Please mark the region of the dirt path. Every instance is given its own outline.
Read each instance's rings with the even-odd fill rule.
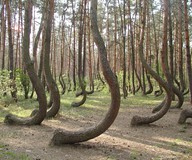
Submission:
[[[137,107],[135,108],[121,108],[120,112],[115,122],[109,130],[102,135],[90,141],[74,145],[67,145],[60,147],[52,147],[48,145],[55,129],[60,127],[61,128],[75,130],[82,126],[87,126],[92,124],[101,118],[100,116],[87,116],[86,118],[68,119],[61,117],[59,117],[53,120],[45,120],[41,126],[22,127],[18,126],[7,126],[3,124],[0,124],[0,143],[5,144],[7,149],[19,153],[26,153],[33,160],[135,160],[192,160],[192,120],[189,120],[186,125],[178,125],[177,122],[180,110],[172,110],[161,120],[149,126],[131,127],[130,125],[131,117],[136,114],[148,114],[152,111],[150,107],[143,108]],[[185,104],[184,108],[190,107]]]

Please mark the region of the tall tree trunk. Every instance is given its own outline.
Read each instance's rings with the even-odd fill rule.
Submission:
[[[15,60],[15,68],[17,68],[18,67],[19,69],[18,62],[18,56],[20,45],[20,35],[21,25],[20,27],[21,15],[22,5],[21,0],[19,0],[18,4],[19,2],[18,6],[19,5],[18,7],[19,9],[18,13],[19,11],[18,22],[17,32],[16,45]]]
[[[62,89],[62,95],[65,93],[66,89],[66,85],[63,78],[64,61],[64,57],[65,43],[65,29],[64,31],[65,25],[64,26],[65,22],[65,11],[62,16],[61,31],[61,51],[60,55],[61,53],[60,66],[60,70],[59,81],[61,85]]]
[[[33,53],[34,67],[37,74],[38,72],[38,66],[37,55],[37,51],[40,38],[42,30],[43,30],[44,17],[44,13],[42,16],[40,25],[36,36],[34,41],[33,48]],[[34,89],[33,87],[32,92],[30,98],[32,98],[34,93]]]
[[[76,42],[76,20],[75,11],[74,7],[73,0],[72,0],[72,4],[73,14],[73,91],[77,90],[76,89],[76,46],[75,48]]]
[[[8,28],[8,32],[9,48],[9,65],[10,75],[10,79],[12,82],[12,84],[10,86],[12,91],[11,92],[12,96],[15,100],[16,102],[17,100],[17,91],[15,82],[14,77],[14,58],[13,47],[13,43],[12,39],[13,41],[12,37],[13,39],[12,32],[12,28],[11,21],[12,21],[11,17],[10,2],[9,0],[6,0],[6,8],[7,14]]]
[[[125,0],[124,0],[123,9],[123,25],[122,29],[123,39],[123,94],[124,98],[127,98],[128,95],[126,83],[126,33],[127,35],[126,26],[126,4]]]
[[[39,105],[39,109],[37,113],[32,117],[28,118],[20,118],[15,116],[11,114],[8,114],[5,118],[4,122],[8,124],[30,125],[39,125],[44,119],[46,115],[46,112],[47,104],[45,92],[41,83],[35,72],[34,65],[33,67],[33,62],[31,61],[29,52],[30,42],[31,23],[32,15],[32,0],[29,0],[25,2],[25,24],[24,28],[23,47],[23,51],[22,49],[23,56],[23,60],[25,64],[25,67],[27,71],[31,81],[34,87],[37,94]]]
[[[82,63],[82,50],[83,30],[84,26],[83,28],[84,25],[83,20],[83,6],[86,7],[86,1],[88,0],[83,1],[85,0],[82,0],[82,3],[80,7],[81,13],[80,18],[79,33],[78,51],[78,74],[79,84],[82,91],[83,97],[81,101],[79,102],[73,102],[71,105],[71,106],[76,107],[78,107],[84,104],[86,100],[87,96],[86,90],[85,89],[86,87],[83,76]],[[83,2],[85,2],[84,6],[83,3]]]
[[[116,7],[116,0],[114,0],[114,24],[115,22],[114,26],[115,24],[114,33],[114,52],[113,61],[114,61],[113,64],[114,62],[113,69],[114,73],[116,74],[117,68],[117,22]]]
[[[179,70],[178,68],[179,72],[180,88],[181,92],[183,93],[185,89],[184,83],[185,85],[184,78],[183,63],[183,39],[182,32],[183,34],[183,29],[182,25],[183,27],[182,18],[183,8],[182,1],[180,0],[178,0],[178,64]]]
[[[60,130],[56,130],[53,137],[51,141],[51,143],[56,145],[67,144],[71,144],[86,141],[90,139],[94,138],[100,135],[108,129],[114,121],[118,113],[120,105],[120,92],[118,82],[116,77],[112,71],[107,60],[107,52],[105,47],[104,42],[99,32],[97,22],[97,0],[92,0],[91,3],[91,13],[92,31],[94,40],[98,48],[102,66],[103,73],[106,80],[109,86],[111,93],[111,105],[109,110],[104,118],[99,123],[92,127],[88,128],[84,128],[81,130],[74,132]]]
[[[156,29],[155,16],[154,17],[152,2],[151,4],[152,13],[153,27],[154,34],[155,48],[155,61],[156,71],[158,75],[160,75],[159,66],[160,66],[159,63],[159,49],[158,44],[159,44],[158,40],[157,36],[158,37]],[[159,86],[159,90],[155,91],[155,96],[158,96],[162,94],[163,92],[162,88],[163,87]]]
[[[168,67],[167,54],[167,34],[168,16],[168,0],[164,0],[164,16],[163,35],[162,52],[161,56],[162,62],[162,68],[168,82],[168,83],[163,80],[157,73],[153,71],[146,61],[143,54],[143,49],[144,35],[146,19],[146,5],[147,1],[144,1],[143,13],[142,28],[139,47],[140,45],[139,51],[140,59],[143,65],[149,73],[150,74],[152,75],[154,79],[158,81],[160,85],[164,88],[167,94],[166,101],[162,109],[158,112],[157,113],[150,116],[143,117],[139,116],[134,116],[132,119],[131,124],[134,125],[139,125],[152,123],[158,120],[164,116],[167,112],[170,107],[172,99],[172,83],[171,78]]]
[[[186,49],[186,54],[187,66],[188,76],[189,82],[190,98],[190,102],[192,105],[192,75],[191,60],[190,46],[189,37],[189,20],[188,11],[187,0],[184,0],[184,9],[185,17],[184,15],[185,25],[185,33]]]
[[[189,24],[189,20],[188,11],[187,0],[184,0],[184,5],[185,21],[185,35],[186,47],[186,51],[187,67],[189,83],[190,98],[190,102],[192,105],[192,77],[191,60],[190,48],[189,35],[189,28],[188,30]],[[186,109],[181,112],[180,117],[178,121],[178,123],[182,124],[186,122],[187,118],[192,118],[192,109]]]
[[[129,17],[130,29],[130,33],[131,39],[130,37],[131,45],[131,69],[132,73],[131,77],[132,83],[132,92],[134,96],[135,94],[135,54],[134,39],[133,28],[131,15],[130,0],[128,0],[128,7]]]
[[[5,69],[5,48],[6,34],[6,24],[5,11],[5,7],[4,0],[3,0],[2,4],[1,15],[2,16],[1,21],[1,35],[2,41],[1,39],[2,45],[2,52],[1,50],[2,54],[2,64],[1,68],[2,70]]]
[[[37,51],[40,38],[42,30],[43,30],[44,16],[44,15],[43,13],[41,20],[39,28],[36,36],[34,41],[33,50],[33,55],[34,65],[36,72],[38,71],[38,67],[37,56]]]
[[[88,21],[88,44],[89,52],[88,56],[89,58],[88,63],[89,69],[89,73],[90,87],[90,91],[91,89],[90,93],[93,93],[94,91],[94,84],[93,73],[93,69],[92,65],[93,65],[92,61],[92,57],[91,44],[91,26],[90,19]],[[90,15],[88,16],[90,17]]]
[[[60,108],[60,96],[58,88],[56,82],[55,82],[51,73],[50,66],[50,50],[51,38],[52,24],[54,13],[54,0],[50,0],[46,1],[46,8],[48,9],[46,13],[45,31],[44,34],[45,34],[44,55],[44,70],[46,81],[47,84],[50,91],[50,96],[53,102],[51,107],[47,112],[46,118],[54,117],[56,116]]]

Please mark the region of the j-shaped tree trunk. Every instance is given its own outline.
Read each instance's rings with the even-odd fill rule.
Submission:
[[[159,65],[160,67],[159,62],[159,50],[158,43],[159,45],[158,37],[156,29],[155,16],[154,16],[152,3],[151,2],[152,14],[153,28],[154,34],[155,48],[155,59],[156,71],[158,75],[160,75],[159,70]],[[159,96],[162,95],[163,91],[161,86],[159,84],[159,90],[155,91],[154,94],[157,98]],[[159,27],[160,29],[160,24]]]
[[[37,95],[39,104],[39,109],[37,113],[32,117],[28,118],[20,118],[11,114],[7,115],[5,118],[4,122],[8,124],[30,125],[34,125],[41,124],[41,123],[44,119],[46,115],[47,104],[45,92],[43,87],[36,73],[34,68],[33,63],[30,58],[29,52],[30,38],[31,25],[32,11],[32,0],[29,0],[25,2],[25,24],[24,28],[23,47],[23,52],[22,50],[23,56],[23,62],[25,63],[25,67],[27,71],[29,76]]]
[[[170,107],[172,99],[172,85],[171,76],[169,72],[168,66],[167,55],[167,34],[168,16],[168,0],[164,0],[164,28],[163,35],[162,52],[161,56],[162,62],[162,68],[168,82],[166,82],[154,71],[151,68],[147,63],[144,57],[143,52],[144,33],[145,29],[146,17],[146,5],[147,1],[144,1],[143,13],[142,28],[139,47],[139,55],[143,66],[148,72],[148,73],[152,75],[155,80],[159,82],[159,83],[165,90],[167,94],[166,102],[165,103],[161,110],[155,114],[148,116],[143,117],[135,115],[132,119],[131,124],[134,125],[139,125],[152,123],[158,120],[164,116],[167,112]]]
[[[45,30],[44,35],[45,33],[45,37],[44,42],[45,40],[44,47],[44,70],[46,81],[47,84],[50,91],[50,96],[52,100],[52,105],[47,112],[47,113],[46,117],[48,118],[55,117],[57,114],[60,108],[60,96],[58,88],[56,82],[55,82],[51,73],[50,66],[50,46],[51,38],[52,22],[54,14],[54,0],[49,0],[47,1],[46,2],[46,6],[47,10],[46,15]]]
[[[71,144],[86,141],[93,138],[97,137],[108,129],[114,121],[118,113],[120,105],[120,92],[118,83],[116,77],[112,71],[107,60],[107,52],[102,38],[98,29],[97,20],[97,0],[92,0],[91,3],[91,17],[92,25],[91,27],[94,40],[98,48],[99,52],[99,56],[101,61],[103,73],[106,80],[110,88],[111,94],[111,104],[109,109],[105,117],[97,124],[96,125],[89,128],[84,128],[80,130],[75,132],[71,131],[60,130],[60,129],[55,131],[54,135],[51,141],[51,143],[56,145],[67,144]]]
[[[33,48],[33,54],[34,66],[36,73],[38,72],[38,68],[37,53],[38,47],[40,39],[41,34],[43,29],[44,16],[42,14],[41,22],[36,36],[34,41]],[[30,97],[32,98],[34,93],[34,89],[33,87],[32,92]]]
[[[82,91],[81,94],[82,92],[83,97],[81,101],[77,102],[74,102],[70,105],[73,107],[78,107],[84,104],[86,100],[87,96],[86,87],[83,74],[82,65],[82,47],[83,33],[85,20],[83,20],[83,5],[85,10],[86,8],[86,3],[87,5],[86,1],[88,0],[82,0],[82,3],[80,7],[81,13],[80,17],[79,34],[78,51],[78,74],[79,84]],[[85,2],[84,6],[83,3],[83,2]],[[86,16],[85,13],[84,16]]]
[[[173,85],[172,87],[174,87],[172,89],[174,93],[178,98],[178,103],[173,107],[171,108],[181,108],[183,104],[184,100],[184,96],[183,95],[179,89]],[[157,106],[153,109],[152,113],[155,113],[161,110],[161,109],[164,105],[166,101],[166,96],[165,98],[162,102],[162,103]]]

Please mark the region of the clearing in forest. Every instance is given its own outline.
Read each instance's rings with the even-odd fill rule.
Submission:
[[[9,98],[5,99],[1,99],[0,104],[1,121],[0,126],[1,130],[0,135],[0,159],[5,160],[54,160],[78,160],[82,159],[93,160],[155,160],[188,160],[192,159],[192,122],[190,118],[185,125],[178,125],[177,122],[181,110],[176,109],[172,109],[160,120],[150,125],[135,127],[130,127],[130,122],[132,117],[137,114],[142,115],[150,115],[153,107],[160,103],[163,97],[156,98],[152,95],[148,96],[131,96],[125,100],[123,98],[119,114],[114,124],[102,135],[92,140],[83,143],[72,145],[66,145],[59,147],[53,147],[48,145],[55,129],[59,128],[63,128],[67,130],[76,130],[82,127],[94,125],[94,123],[100,120],[107,111],[110,98],[107,93],[96,93],[88,98],[86,105],[76,108],[70,107],[70,104],[74,98],[70,92],[62,97],[62,105],[60,113],[56,118],[43,121],[42,125],[38,126],[25,127],[19,126],[8,126],[2,123],[5,114],[11,112],[25,116],[30,113],[34,106],[37,102],[34,100],[23,101],[19,99],[19,103],[11,102]],[[182,108],[190,108],[189,104],[185,103]]]

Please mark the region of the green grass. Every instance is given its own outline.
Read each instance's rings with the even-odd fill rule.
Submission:
[[[60,114],[64,115],[66,117],[70,118],[81,117],[85,117],[88,115],[98,113],[96,114],[101,114],[107,110],[110,104],[110,94],[107,90],[102,92],[96,92],[92,95],[88,95],[86,102],[83,106],[75,108],[71,107],[71,103],[80,101],[82,97],[81,96],[77,98],[76,99],[75,94],[74,92],[66,93],[67,94],[61,96],[61,107]],[[7,96],[0,99],[0,122],[3,122],[4,118],[6,114],[11,113],[22,117],[26,117],[30,115],[33,109],[38,108],[38,103],[35,99],[29,99],[25,100],[22,96],[19,96],[19,99],[17,103],[13,101],[11,97]],[[141,93],[137,93],[135,96],[131,95],[126,99],[121,98],[121,108],[134,107],[152,107],[158,104],[162,101],[163,97],[163,96],[159,97],[155,97],[154,95],[141,96],[143,95]]]

